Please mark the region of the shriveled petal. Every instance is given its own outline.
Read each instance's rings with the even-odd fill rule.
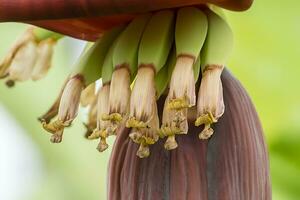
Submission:
[[[206,139],[210,138],[214,131],[211,126],[212,124],[217,122],[219,118],[223,115],[225,108],[223,98],[223,91],[221,79],[221,74],[223,70],[223,66],[216,65],[212,65],[206,67],[203,73],[200,87],[198,95],[197,114],[197,118],[195,122],[195,126],[205,125],[204,129],[199,135],[199,139]]]
[[[155,73],[153,69],[150,67],[141,67],[143,68],[139,68],[134,85],[130,101],[130,117],[134,117],[136,121],[141,121],[147,124],[151,119],[153,116],[154,112],[153,108],[153,104],[155,100],[155,92],[154,77]]]
[[[164,146],[168,150],[170,150],[174,149],[178,147],[178,145],[176,141],[175,135],[186,134],[187,134],[188,130],[188,123],[186,118],[187,114],[187,108],[183,109],[179,112],[172,109],[169,109],[168,105],[169,103],[169,96],[168,96],[165,101],[164,107],[163,110],[162,123],[161,127],[159,131],[161,137],[168,137]]]
[[[48,71],[51,66],[51,62],[53,53],[53,48],[56,42],[57,41],[51,38],[50,38],[45,40],[44,40],[39,43],[37,49],[37,59],[31,76],[32,80],[38,80],[46,76],[46,75]]]
[[[197,106],[198,116],[201,116],[210,113],[212,114],[215,120],[217,120],[221,117],[224,112],[223,89],[222,90],[221,74],[223,70],[223,66],[211,66],[203,72],[201,83],[198,96],[199,101]]]
[[[95,94],[94,98],[89,106],[87,123],[84,123],[85,127],[86,127],[86,131],[85,136],[87,139],[93,132],[95,128],[96,130],[97,124],[97,99]]]
[[[82,77],[80,76],[76,76],[72,78],[71,78],[66,85],[62,94],[62,95],[59,107],[58,115],[58,119],[62,120],[64,122],[72,121],[77,115],[80,99],[81,93],[84,87],[84,83]]]
[[[169,97],[170,105],[169,103],[170,108],[175,109],[185,108],[190,107],[196,104],[195,83],[194,72],[193,68],[194,62],[194,58],[186,56],[181,56],[177,58],[176,64],[173,71],[170,83]]]
[[[69,79],[66,79],[64,83],[59,93],[59,94],[52,105],[47,112],[37,119],[40,121],[40,122],[48,124],[53,118],[57,116],[60,102],[61,97],[63,93],[65,87],[68,82]]]
[[[80,102],[81,104],[81,106],[85,107],[92,104],[94,100],[96,97],[96,85],[97,84],[93,83],[89,85],[82,91]]]
[[[72,77],[71,77],[64,88],[60,101],[57,119],[54,121],[49,123],[43,122],[42,124],[44,129],[49,132],[53,134],[51,137],[51,142],[58,143],[62,141],[62,139],[64,128],[70,126],[72,122],[75,118],[77,115],[78,110],[79,106],[81,93],[84,87],[84,81],[82,76],[81,75],[77,75]]]
[[[111,83],[111,90],[109,99],[109,114],[117,113],[122,116],[127,115],[130,98],[131,91],[130,90],[130,74],[128,69],[124,67],[117,69],[113,72]]]
[[[25,81],[29,79],[30,79],[32,72],[36,62],[37,56],[37,47],[36,43],[32,41],[28,41],[28,42],[19,48],[12,60],[8,70],[9,75],[8,79],[14,81]]]
[[[35,42],[35,39],[33,33],[33,28],[31,27],[28,29],[19,37],[11,48],[3,59],[0,64],[0,77],[1,77],[5,76],[8,72],[8,68],[12,65],[11,64],[19,50],[24,49],[24,47],[25,45],[32,42]],[[18,55],[19,57],[25,53],[23,52],[24,53]]]

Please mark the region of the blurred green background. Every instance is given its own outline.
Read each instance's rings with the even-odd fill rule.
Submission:
[[[270,152],[270,160],[274,200],[296,200],[300,198],[300,158],[298,154],[300,143],[300,114],[300,41],[299,37],[300,33],[300,1],[294,0],[279,1],[265,0],[255,0],[251,9],[243,13],[227,12],[227,16],[235,34],[235,50],[229,64],[229,68],[243,84],[252,98],[261,118]],[[105,199],[107,165],[110,151],[100,154],[95,149],[97,142],[88,141],[83,138],[84,128],[80,122],[84,117],[84,109],[75,122],[72,128],[65,131],[64,143],[57,145],[50,144],[48,140],[49,136],[41,127],[36,118],[46,110],[56,97],[62,84],[77,56],[83,44],[77,40],[68,38],[60,41],[56,47],[53,62],[53,66],[45,79],[35,82],[18,83],[14,89],[7,89],[4,83],[0,83],[0,135],[8,135],[13,133],[3,131],[4,117],[9,117],[17,122],[13,126],[19,126],[23,129],[20,133],[25,135],[36,153],[37,164],[33,165],[26,163],[36,178],[28,177],[21,177],[27,184],[34,184],[33,189],[23,193],[21,197],[16,199],[28,200],[53,199],[60,200]],[[22,33],[26,24],[4,23],[0,25],[0,57],[2,58],[17,36]],[[25,151],[18,151],[18,143],[11,142],[10,148],[26,162],[28,156]],[[16,191],[13,181],[19,182],[18,177],[10,183],[2,178],[0,173],[0,184],[11,185],[12,191]],[[10,156],[9,152],[0,152],[0,155]],[[27,170],[19,166],[19,170],[24,174]],[[7,162],[0,165],[7,165],[7,169],[12,169]],[[0,145],[7,143],[2,137]],[[110,140],[110,145],[114,141]]]

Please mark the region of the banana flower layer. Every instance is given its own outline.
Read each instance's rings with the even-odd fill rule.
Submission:
[[[162,140],[151,146],[151,155],[146,159],[141,159],[135,156],[138,146],[131,141],[128,137],[130,130],[125,128],[121,129],[115,142],[110,161],[109,172],[108,199],[112,200],[129,199],[135,199],[144,200],[148,199],[213,200],[271,200],[271,194],[269,172],[269,162],[261,125],[254,107],[251,100],[242,86],[226,69],[223,73],[222,78],[224,89],[224,98],[226,110],[223,116],[215,126],[215,133],[210,140],[198,140],[198,133],[203,129],[193,126],[190,122],[190,128],[188,134],[182,137],[178,136],[177,141],[180,147],[171,151],[164,150],[164,145]],[[159,110],[162,110],[164,98],[158,100]]]

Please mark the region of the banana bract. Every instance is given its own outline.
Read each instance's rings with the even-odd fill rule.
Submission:
[[[108,196],[108,200],[133,199],[171,199],[214,200],[224,199],[237,200],[271,200],[270,189],[268,157],[258,117],[249,97],[239,83],[225,68],[233,48],[233,33],[219,8],[204,5],[197,7],[179,7],[145,13],[141,12],[127,17],[123,25],[116,25],[119,18],[110,19],[112,23],[107,26],[109,30],[104,32],[97,41],[88,43],[66,80],[55,102],[40,119],[45,130],[52,134],[50,142],[61,143],[65,128],[70,126],[77,115],[80,104],[88,109],[85,138],[91,139],[99,139],[97,150],[102,152],[109,147],[106,141],[109,136],[115,135],[116,139],[110,160]],[[7,80],[7,85],[13,85],[14,81],[36,80],[45,76],[50,66],[54,43],[63,36],[51,31],[31,26],[19,39],[0,64],[0,77]],[[102,81],[100,88],[95,86]],[[93,30],[100,27],[89,27]],[[98,25],[95,20],[94,26]]]

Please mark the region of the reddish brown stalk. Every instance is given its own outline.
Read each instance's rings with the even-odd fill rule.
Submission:
[[[121,24],[125,24],[131,21],[136,15],[132,14],[121,14],[119,15],[113,16],[91,17],[90,18],[74,19],[46,20],[42,20],[30,22],[27,22],[37,26],[38,26],[67,35],[80,39],[85,40],[91,41],[95,41],[101,36],[103,32]]]
[[[77,18],[98,16],[113,15],[124,13],[136,13],[145,12],[169,8],[210,3],[232,10],[244,10],[250,7],[252,0],[179,0],[124,0],[120,1],[102,0],[50,0],[52,1],[46,0],[0,0],[0,21],[24,21],[39,20],[56,19]]]
[[[186,6],[206,4],[214,4],[227,9],[232,10],[240,11],[248,9],[251,5],[253,0],[177,0],[124,0],[120,1],[100,0],[17,0],[0,0],[0,22],[7,22],[12,21],[19,22],[23,22],[43,27],[51,30],[57,32],[77,38],[86,40],[95,41],[104,31],[109,29],[113,26],[125,23],[131,20],[133,16],[142,13],[164,9]]]
[[[135,154],[138,146],[131,141],[128,137],[129,130],[123,131],[118,135],[110,161],[109,174],[108,200],[136,199],[141,200],[149,200],[153,199],[160,200],[166,199],[195,200],[270,200],[271,196],[268,158],[263,136],[262,130],[258,117],[249,97],[239,82],[229,73],[225,70],[222,76],[224,88],[224,98],[226,106],[225,114],[215,126],[215,133],[208,142],[199,140],[197,136],[201,129],[194,127],[191,123],[188,135],[178,136],[179,148],[171,151],[165,151],[163,145],[164,141],[161,140],[157,143],[151,146],[151,155],[145,159],[138,158]],[[158,101],[160,110],[162,109],[163,98]]]

